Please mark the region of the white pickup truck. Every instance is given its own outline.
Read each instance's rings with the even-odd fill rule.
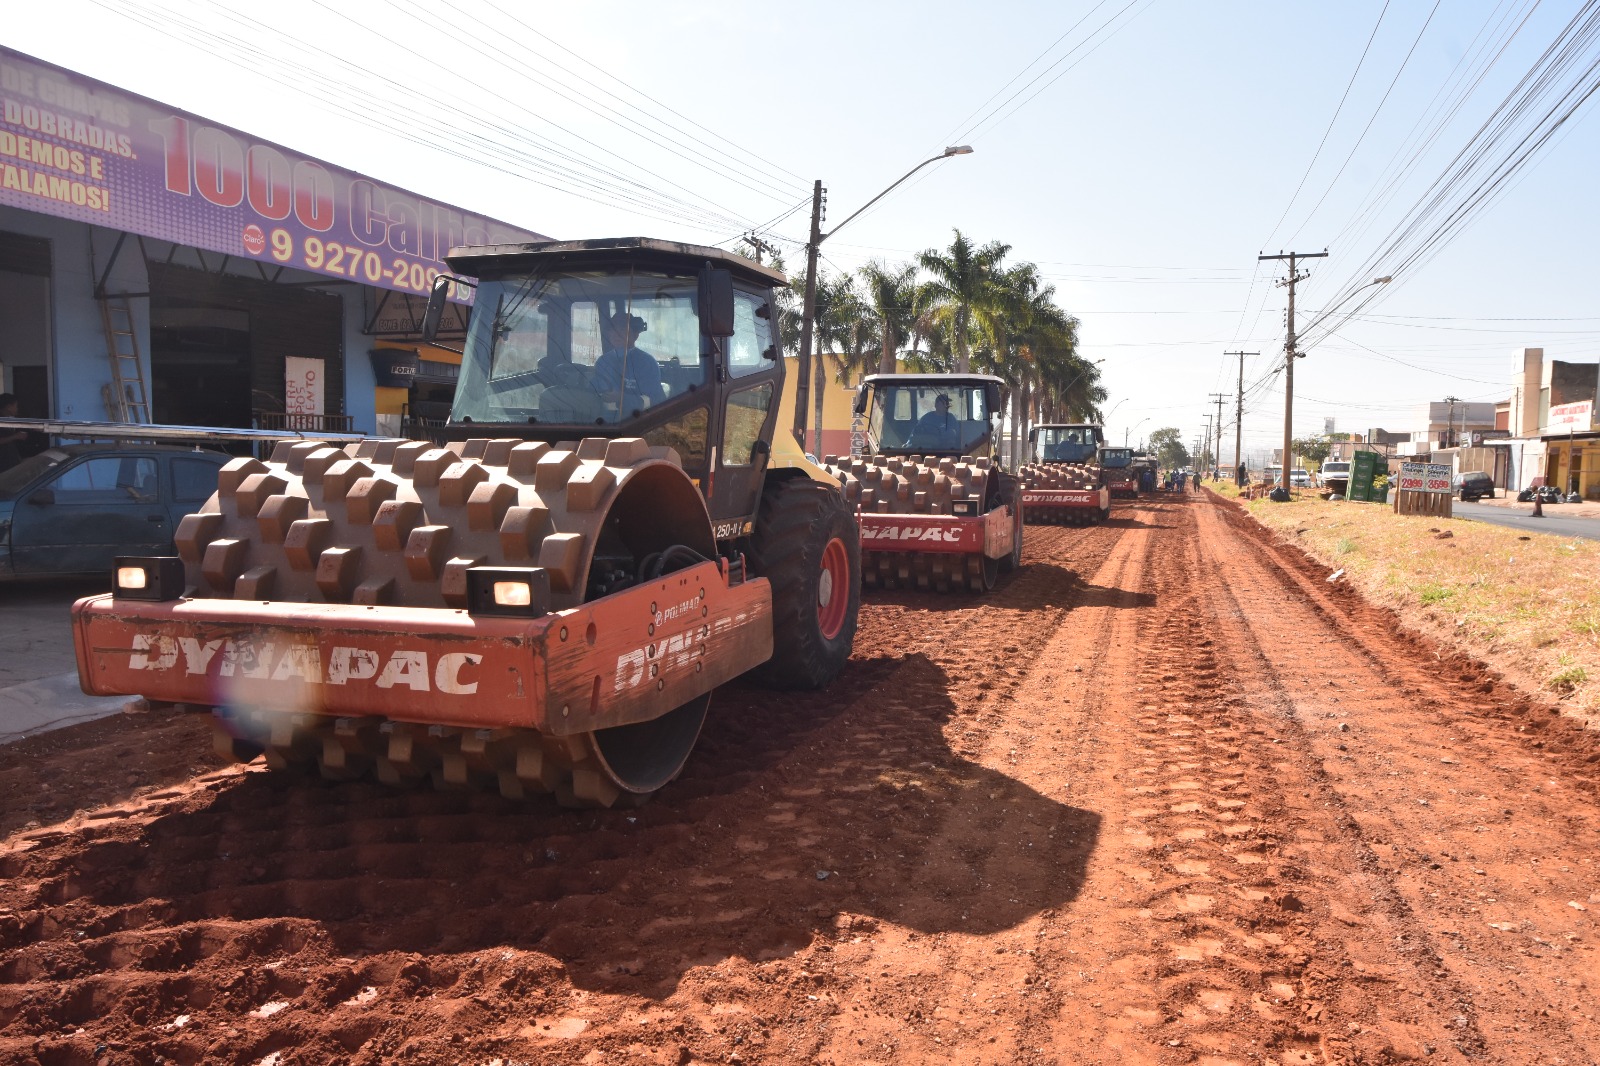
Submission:
[[[1352,462],[1332,460],[1323,462],[1320,473],[1320,482],[1323,487],[1341,495],[1347,494]]]

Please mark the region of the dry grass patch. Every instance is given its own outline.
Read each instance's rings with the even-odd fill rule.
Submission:
[[[1308,494],[1284,505],[1262,500],[1240,502],[1256,519],[1332,569],[1344,569],[1345,577],[1373,601],[1390,606],[1406,623],[1493,664],[1524,687],[1539,689],[1585,717],[1600,715],[1600,544],[1463,520],[1396,516],[1384,505],[1324,501]]]

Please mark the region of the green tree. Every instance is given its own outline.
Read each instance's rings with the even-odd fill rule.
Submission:
[[[954,371],[960,374],[970,373],[972,346],[980,334],[993,334],[1003,310],[1007,294],[1001,275],[1003,262],[1011,247],[996,241],[977,247],[958,228],[948,249],[929,249],[918,255],[918,265],[931,276],[920,290],[920,300],[928,325],[936,326],[944,333],[955,356]]]
[[[896,372],[898,352],[910,341],[915,324],[917,292],[916,267],[910,264],[891,265],[875,260],[860,268],[858,274],[863,292],[862,300],[869,324],[875,331],[879,348],[876,372],[883,375]]]
[[[1328,437],[1320,435],[1315,435],[1305,438],[1291,440],[1292,453],[1298,455],[1308,463],[1315,464],[1318,468],[1331,452],[1331,443]]]
[[[1149,450],[1155,454],[1161,466],[1169,471],[1190,465],[1190,455],[1181,440],[1181,431],[1174,427],[1164,427],[1150,432],[1148,439]]]
[[[851,275],[830,275],[819,272],[816,294],[813,331],[814,349],[812,390],[814,443],[813,454],[821,457],[825,391],[828,385],[827,363],[833,362],[836,382],[848,384],[852,376],[863,370],[870,347],[870,329],[863,304]]]

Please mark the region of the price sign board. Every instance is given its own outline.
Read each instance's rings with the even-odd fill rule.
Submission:
[[[1373,484],[1376,474],[1378,455],[1369,451],[1359,450],[1353,453],[1350,477],[1347,489],[1346,498],[1353,501],[1370,501],[1374,499]]]
[[[1398,486],[1401,491],[1415,491],[1450,494],[1451,489],[1450,466],[1443,464],[1402,463]]]

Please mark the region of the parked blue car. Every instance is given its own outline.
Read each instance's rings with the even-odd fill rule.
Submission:
[[[219,469],[233,457],[223,453],[158,445],[97,445],[52,447],[0,473],[0,580],[84,575],[109,576],[116,555],[174,555],[173,535],[182,517],[198,510],[216,490]]]

